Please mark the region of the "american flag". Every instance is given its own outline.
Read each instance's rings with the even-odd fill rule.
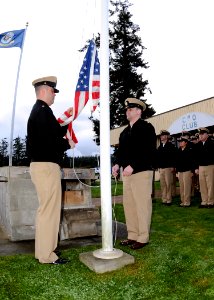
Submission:
[[[73,131],[72,126],[72,121],[76,119],[80,113],[87,103],[90,98],[91,102],[91,112],[94,112],[98,104],[100,96],[100,65],[97,51],[95,43],[92,38],[89,45],[85,56],[83,62],[82,66],[79,73],[79,78],[76,87],[75,94],[73,111],[73,115],[69,117],[64,113],[62,117],[57,120],[62,126],[69,123],[68,127],[68,131],[66,137],[73,140],[76,144],[78,141]]]

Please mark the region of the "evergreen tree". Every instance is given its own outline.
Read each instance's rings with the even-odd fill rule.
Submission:
[[[137,34],[140,30],[139,26],[134,24],[131,19],[132,15],[129,11],[130,4],[128,0],[118,1],[112,0],[111,3],[112,8],[110,11],[110,24],[109,35],[110,39],[109,43],[110,53],[110,128],[112,129],[127,124],[124,107],[124,102],[127,97],[135,97],[143,101],[145,101],[147,108],[143,115],[144,118],[151,117],[155,112],[151,105],[146,103],[146,99],[143,99],[147,91],[152,92],[148,86],[148,80],[143,80],[142,69],[146,69],[149,67],[147,62],[142,59],[143,51],[145,48],[142,44],[141,38]],[[92,117],[93,125],[96,138],[94,140],[99,143],[99,120]],[[99,44],[99,38],[95,41]]]
[[[63,168],[67,168],[71,167],[71,158],[69,157],[68,156],[66,151],[63,156],[62,166]]]
[[[8,165],[8,143],[6,138],[5,138],[1,140],[0,145],[0,166],[4,166]]]
[[[14,141],[13,146],[13,165],[16,166],[24,165],[24,161],[26,153],[26,145],[25,141],[18,136],[18,137],[13,140]]]
[[[23,143],[23,155],[21,165],[25,166],[29,166],[30,164],[30,160],[27,153],[27,146],[26,148],[27,142],[27,137],[26,135],[23,141],[22,139]]]

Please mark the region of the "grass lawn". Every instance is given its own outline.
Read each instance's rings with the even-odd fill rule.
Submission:
[[[111,185],[111,189],[112,195],[116,196],[124,194],[123,193],[123,185],[121,181],[114,182],[116,181],[112,180]],[[98,180],[94,182],[92,188],[91,187],[92,198],[100,198],[100,181]]]
[[[118,241],[114,247],[135,256],[135,263],[113,272],[98,274],[92,271],[79,261],[79,254],[101,248],[101,245],[73,248],[63,251],[63,256],[71,260],[70,264],[60,266],[39,264],[32,255],[0,256],[0,299],[4,300],[11,299],[27,300],[31,299],[46,300],[52,299],[60,300],[77,299],[86,300],[133,300],[137,299],[166,300],[214,300],[214,237],[213,233],[214,209],[198,209],[199,199],[194,199],[192,207],[188,208],[178,207],[179,199],[175,198],[171,207],[162,206],[160,199],[153,199],[153,212],[151,230],[151,236],[149,245],[142,249],[134,251],[127,247],[120,246]],[[118,221],[124,222],[123,204],[116,204],[115,211]]]

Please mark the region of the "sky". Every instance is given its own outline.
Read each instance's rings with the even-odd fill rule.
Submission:
[[[214,26],[213,9],[213,0],[129,0],[133,4],[129,11],[133,14],[132,22],[140,26],[139,35],[145,48],[143,59],[148,62],[149,68],[143,71],[143,77],[148,80],[152,94],[146,94],[147,103],[152,104],[157,114],[214,96],[213,72],[214,68],[214,47],[213,30]],[[27,29],[20,69],[16,102],[16,110],[14,124],[14,138],[18,136],[24,138],[26,134],[26,124],[32,107],[36,100],[32,82],[36,78],[52,75],[57,76],[58,80],[57,86],[60,92],[55,99],[55,103],[51,107],[56,117],[60,116],[67,108],[73,105],[74,93],[83,59],[85,54],[78,51],[84,46],[86,41],[101,31],[101,13],[100,0],[83,0],[75,1],[63,0],[59,1],[53,0],[37,0],[34,5],[30,0],[9,0],[1,2],[0,33],[12,30],[24,29],[28,21]],[[10,140],[11,121],[15,87],[20,52],[20,48],[0,49],[0,140],[6,137]],[[90,115],[88,104],[73,123],[74,130],[79,141],[74,151],[75,155],[93,155],[100,152],[93,140],[92,124],[88,119]]]

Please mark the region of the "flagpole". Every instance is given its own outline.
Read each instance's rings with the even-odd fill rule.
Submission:
[[[108,20],[108,13],[109,15],[108,6],[108,0],[102,0],[101,10],[102,22],[101,28],[100,49],[100,165],[101,187],[101,213],[102,235],[102,249],[95,250],[92,254],[96,257],[104,259],[109,259],[118,258],[123,255],[123,251],[113,248],[112,223],[112,212],[111,189],[111,176],[110,143],[110,128],[109,91],[109,43]]]
[[[21,64],[22,57],[26,32],[28,25],[28,21],[26,24],[26,28],[24,33],[22,45],[20,55],[18,67],[16,81],[15,89],[14,94],[14,98],[12,114],[11,125],[10,141],[10,145],[9,150],[10,148],[9,155],[9,166],[12,166],[12,158],[13,146],[13,142],[14,124],[15,115],[16,103],[16,99],[18,86],[19,76]]]

